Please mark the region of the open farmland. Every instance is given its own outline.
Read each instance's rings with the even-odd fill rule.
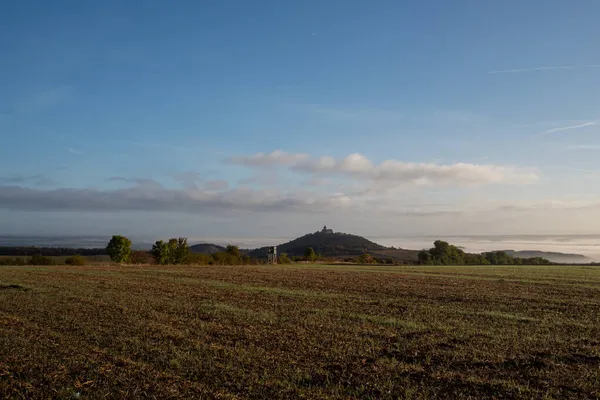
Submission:
[[[600,267],[410,267],[294,265],[286,266],[208,267],[96,266],[0,267],[0,398],[229,398],[489,398],[600,398]]]

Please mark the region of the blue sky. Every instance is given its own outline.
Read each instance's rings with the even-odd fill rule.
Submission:
[[[599,1],[535,1],[306,1],[140,2],[19,1],[0,4],[0,233],[168,235],[177,234],[193,237],[291,237],[327,224],[340,230],[368,235],[455,234],[597,233],[592,221],[600,215],[600,106]]]

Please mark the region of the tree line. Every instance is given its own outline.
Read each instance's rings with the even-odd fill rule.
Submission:
[[[0,265],[9,266],[17,266],[30,265],[43,266],[62,265],[56,258],[54,258],[40,254],[34,254],[28,258],[15,257],[17,258],[0,258]],[[64,264],[69,265],[74,265],[81,266],[86,264],[86,258],[80,255],[72,255],[64,259]]]
[[[245,254],[242,254],[237,246],[232,245],[228,245],[224,251],[216,252],[212,254],[196,253],[191,252],[187,242],[187,238],[182,237],[178,238],[172,238],[166,241],[160,240],[156,241],[149,252],[137,251],[131,251],[131,242],[127,237],[116,235],[111,238],[105,250],[113,262],[122,263],[142,264],[175,265],[187,264],[210,265],[236,265],[257,264],[260,262]]]
[[[113,262],[125,264],[147,264],[170,265],[192,264],[197,265],[236,265],[263,264],[265,260],[252,257],[233,245],[228,245],[225,250],[209,254],[191,252],[186,237],[172,238],[165,241],[159,240],[154,243],[150,251],[131,250],[132,242],[126,236],[115,235],[110,240],[105,249],[101,249],[104,254],[108,254]],[[521,258],[511,256],[501,251],[484,252],[480,254],[468,253],[459,248],[444,241],[436,240],[431,249],[418,252],[417,263],[421,265],[548,265],[553,263],[542,257]],[[37,253],[33,253],[30,258],[0,258],[0,265],[56,265],[61,264],[58,259]],[[279,264],[285,264],[302,261],[308,262],[323,261],[331,261],[316,253],[312,247],[306,247],[303,256],[290,257],[284,252],[279,255],[278,260]],[[366,251],[357,257],[349,257],[342,260],[346,262],[365,264],[399,264],[392,257],[382,258],[375,257]],[[86,265],[86,258],[78,253],[63,260],[66,265]],[[96,254],[99,249],[94,249]]]
[[[77,248],[55,247],[18,246],[0,246],[0,256],[23,257],[30,257],[36,255],[42,254],[45,256],[50,256],[54,257],[61,256],[71,256],[76,254],[83,256],[94,256],[105,255],[107,254],[105,248]]]
[[[227,245],[225,250],[210,254],[202,253],[191,253],[186,237],[172,238],[166,241],[160,240],[156,241],[149,252],[131,250],[132,242],[126,236],[114,235],[106,246],[106,253],[113,262],[125,264],[143,264],[176,265],[188,264],[201,265],[238,265],[263,264],[264,260],[252,257],[241,252],[237,245]],[[290,257],[285,253],[281,253],[278,258],[279,264],[287,264],[297,261],[308,261],[313,262],[323,258],[316,254],[312,247],[308,247],[305,252],[304,257]]]
[[[502,251],[485,252],[480,254],[472,253],[468,253],[459,248],[444,241],[436,240],[433,248],[419,252],[418,257],[419,264],[428,265],[548,265],[553,263],[548,260],[541,257],[524,258],[514,257],[509,255]]]

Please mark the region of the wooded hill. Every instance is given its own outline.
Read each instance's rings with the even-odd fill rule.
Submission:
[[[205,243],[200,243],[202,244],[198,244],[190,246],[190,251],[193,253],[197,253],[212,254],[225,251],[227,249],[223,246],[220,246],[215,244]]]
[[[524,251],[503,250],[506,254],[513,257],[526,258],[542,257],[556,263],[577,264],[583,264],[590,263],[594,261],[592,258],[579,254],[551,252],[528,250]]]
[[[303,256],[308,247],[314,248],[315,254],[330,258],[356,257],[367,252],[374,257],[381,258],[391,258],[398,261],[402,261],[417,260],[418,251],[389,248],[373,242],[361,236],[333,231],[324,226],[323,230],[308,234],[277,246],[277,250],[279,254],[285,253],[289,256],[293,257],[298,256]],[[257,249],[248,251],[249,256],[259,258],[266,258],[269,247],[263,247]]]

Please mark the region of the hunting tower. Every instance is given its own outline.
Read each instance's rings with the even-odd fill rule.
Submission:
[[[268,254],[268,264],[277,264],[277,247],[275,246],[271,246],[273,247],[269,247]]]

